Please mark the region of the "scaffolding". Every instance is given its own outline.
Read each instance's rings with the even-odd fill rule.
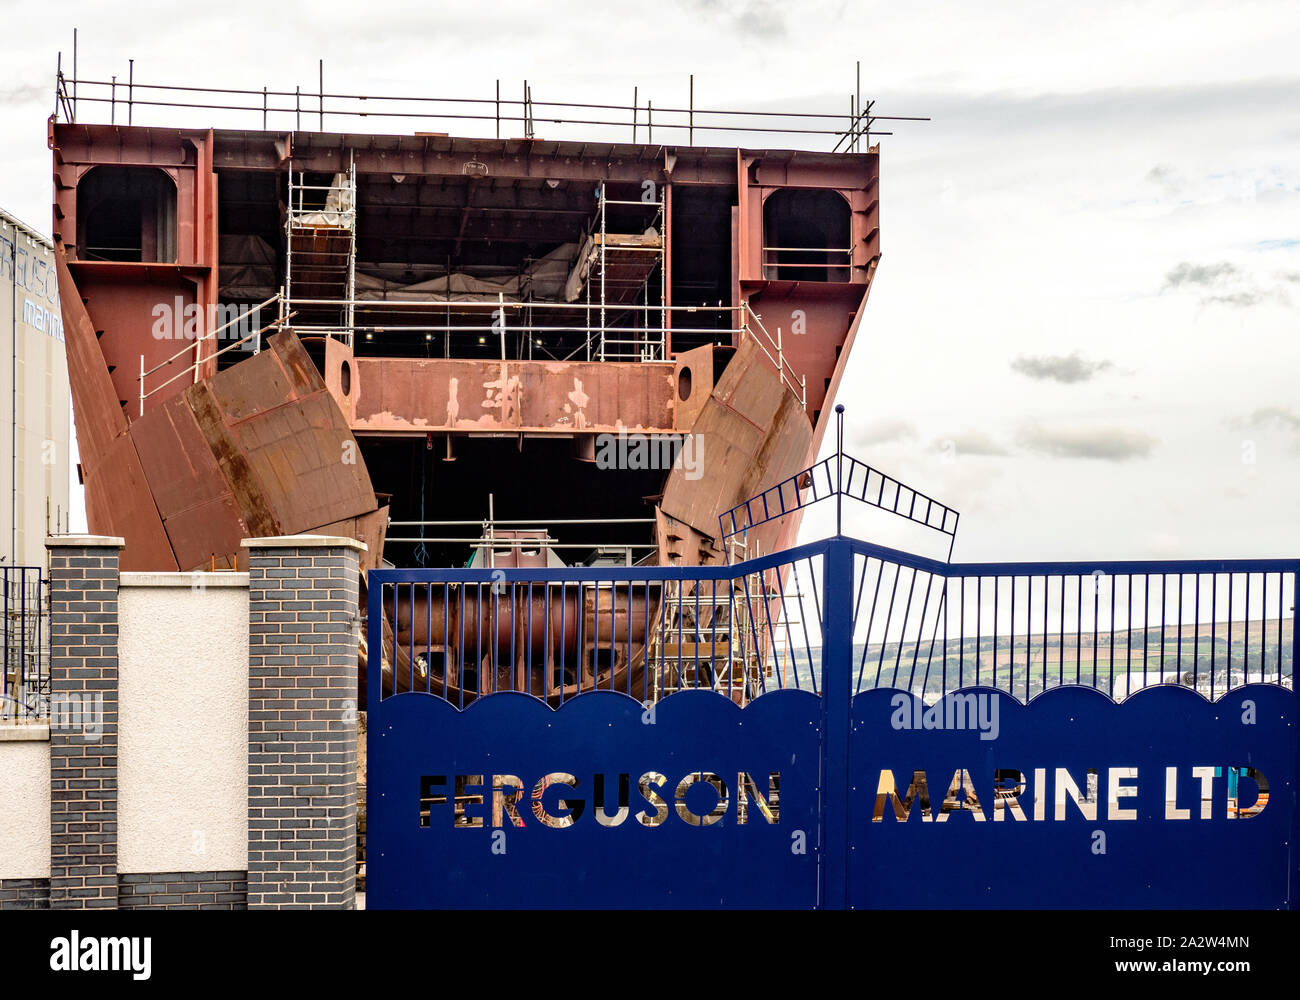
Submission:
[[[707,689],[721,694],[742,707],[765,690],[780,661],[776,632],[769,621],[772,603],[780,601],[779,579],[765,579],[765,573],[742,576],[705,592],[699,581],[681,581],[665,585],[657,626],[649,638],[649,673],[652,703],[680,690]]]
[[[593,287],[598,285],[598,299],[600,339],[596,347],[596,360],[654,361],[666,359],[666,269],[665,204],[663,199],[618,200],[607,197],[606,183],[601,181],[598,193],[598,208],[586,241],[580,251],[579,267],[584,269],[587,313],[591,315]],[[648,222],[639,233],[610,232],[607,208],[611,205],[646,212]],[[607,322],[607,309],[611,306],[641,305],[641,322],[639,326],[611,330]],[[657,327],[651,324],[650,281],[657,269],[659,277],[659,319]],[[592,360],[592,336],[587,334],[587,360]],[[623,338],[610,333],[624,333]]]
[[[578,333],[582,338],[576,352],[587,360],[643,362],[668,360],[667,340],[665,203],[663,199],[620,200],[607,197],[605,181],[600,183],[597,206],[574,264],[581,280],[583,302],[545,302],[531,298],[509,300],[500,292],[496,301],[452,301],[450,286],[446,300],[358,300],[356,290],[356,173],[354,161],[328,185],[309,184],[301,171],[290,170],[282,317],[293,312],[298,318],[292,325],[297,332],[335,337],[353,347],[357,332],[370,342],[375,332],[444,335],[446,356],[453,356],[451,335],[474,336],[480,345],[500,339],[503,360],[508,357],[507,334],[520,337],[519,357],[532,357],[534,346],[544,346],[548,335]],[[611,226],[610,207],[642,217],[632,233]],[[416,318],[423,312],[440,317],[442,323],[392,321],[393,314]],[[452,317],[484,315],[483,323],[452,323]],[[550,323],[532,323],[535,309],[552,318]],[[657,273],[658,302],[651,290]]]
[[[286,230],[284,308],[286,313],[296,312],[300,318],[294,325],[295,331],[335,337],[352,346],[356,292],[356,163],[350,160],[347,171],[334,175],[329,185],[308,184],[303,173],[290,167]]]

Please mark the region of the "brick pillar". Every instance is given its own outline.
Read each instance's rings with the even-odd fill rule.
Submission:
[[[46,539],[50,562],[50,704],[51,858],[50,907],[57,909],[116,908],[118,900],[117,847],[118,599],[119,556],[123,538],[96,536],[57,536]]]
[[[350,909],[355,906],[356,844],[356,765],[360,555],[366,545],[348,538],[311,536],[248,539],[243,543],[249,550],[248,909],[303,908]]]

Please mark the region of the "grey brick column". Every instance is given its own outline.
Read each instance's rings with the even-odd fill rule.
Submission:
[[[50,907],[55,909],[116,908],[118,900],[117,849],[118,598],[119,556],[124,540],[113,536],[57,536],[46,539],[50,562],[50,708],[51,856]]]
[[[315,536],[248,539],[243,543],[249,550],[248,909],[301,908],[352,909],[355,905],[356,845],[356,764],[360,554],[366,547],[353,539]]]

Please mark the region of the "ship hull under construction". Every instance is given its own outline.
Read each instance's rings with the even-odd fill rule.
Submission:
[[[310,533],[355,537],[367,545],[364,565],[710,564],[726,561],[718,515],[813,463],[859,326],[879,255],[878,151],[832,153],[627,143],[168,129],[51,122],[59,280],[89,530],[124,537],[123,570],[240,569],[245,537]],[[385,652],[432,643],[434,608],[393,609]],[[570,623],[588,621],[587,642],[601,644],[599,595],[571,594],[537,610],[544,618],[566,605]],[[797,510],[745,534],[747,555],[785,548],[799,528]],[[639,670],[641,639],[623,630],[629,650],[616,669]],[[417,667],[394,651],[389,675],[398,689]],[[632,595],[609,616],[635,631]]]

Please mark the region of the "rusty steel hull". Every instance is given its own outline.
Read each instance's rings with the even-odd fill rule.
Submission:
[[[182,386],[181,391],[129,422],[117,397],[89,315],[78,295],[78,288],[60,256],[60,289],[67,332],[70,376],[90,532],[124,537],[123,570],[150,571],[238,568],[246,557],[240,543],[245,538],[309,533],[344,534],[367,542],[365,565],[373,568],[381,557],[386,513],[377,501],[353,434],[299,340],[289,332],[269,338],[268,349],[208,378]]]
[[[395,520],[424,523],[482,516],[457,507],[511,490],[508,518],[544,520],[580,514],[655,522],[635,543],[653,542],[649,562],[687,566],[723,563],[718,514],[815,462],[880,257],[878,149],[859,154],[509,139],[236,131],[51,123],[56,257],[89,529],[126,538],[121,566],[131,570],[238,568],[247,536],[317,533],[355,537],[367,545],[363,569],[383,560],[390,494]],[[224,238],[257,231],[268,212],[283,230],[288,171],[334,175],[352,169],[377,185],[368,204],[358,195],[357,218],[384,220],[372,240],[418,241],[451,209],[456,213],[455,247],[557,241],[559,230],[538,213],[585,210],[595,185],[655,183],[663,198],[663,360],[598,362],[556,351],[565,360],[497,359],[492,351],[381,352],[357,338],[307,337],[314,354],[289,329],[269,338],[263,351],[219,371],[215,341],[178,342],[150,330],[156,306],[204,310],[218,302]],[[592,589],[496,601],[492,616],[473,609],[398,604],[374,645],[386,662],[385,682],[465,694],[513,683],[550,700],[596,684],[590,663],[606,657],[602,681],[634,689],[644,680],[646,600]],[[174,201],[174,241],[165,259],[103,260],[84,230],[95,209],[88,180],[103,168],[163,175]],[[838,198],[847,226],[841,274],[797,282],[769,264],[764,218],[772,198],[791,188]],[[627,479],[622,492],[554,466],[558,454],[591,468],[599,435],[691,436],[703,461]],[[781,362],[740,321],[703,338],[691,313],[697,305],[751,313],[784,344]],[[711,246],[690,221],[706,217],[725,252],[710,264],[707,302],[692,290],[689,262],[670,248]],[[793,511],[750,532],[744,555],[773,552],[794,542],[801,514]],[[477,656],[438,647],[438,624],[472,638]],[[218,205],[218,189],[233,177],[260,194]],[[442,660],[438,672],[412,660],[433,650]],[[462,190],[470,166],[489,181]],[[298,291],[312,261],[303,256],[294,277]],[[416,495],[443,504],[427,515]],[[495,197],[498,207],[474,213],[481,199]],[[443,463],[429,473],[426,453]]]
[[[672,403],[677,384],[676,367],[672,362],[631,363],[605,362],[477,361],[449,359],[354,358],[339,344],[331,353],[327,367],[327,384],[339,386],[335,396],[351,415],[351,429],[358,434],[460,433],[489,431],[549,434],[640,432],[645,434],[678,432]],[[344,364],[350,367],[347,392],[342,392]]]
[[[657,585],[633,593],[590,584],[542,587],[523,584],[494,591],[492,585],[453,585],[431,596],[429,588],[398,587],[385,611],[382,674],[385,692],[428,691],[467,702],[485,693],[506,690],[529,692],[554,703],[598,687],[639,695],[645,682],[644,669],[649,623],[657,619],[660,594]]]

